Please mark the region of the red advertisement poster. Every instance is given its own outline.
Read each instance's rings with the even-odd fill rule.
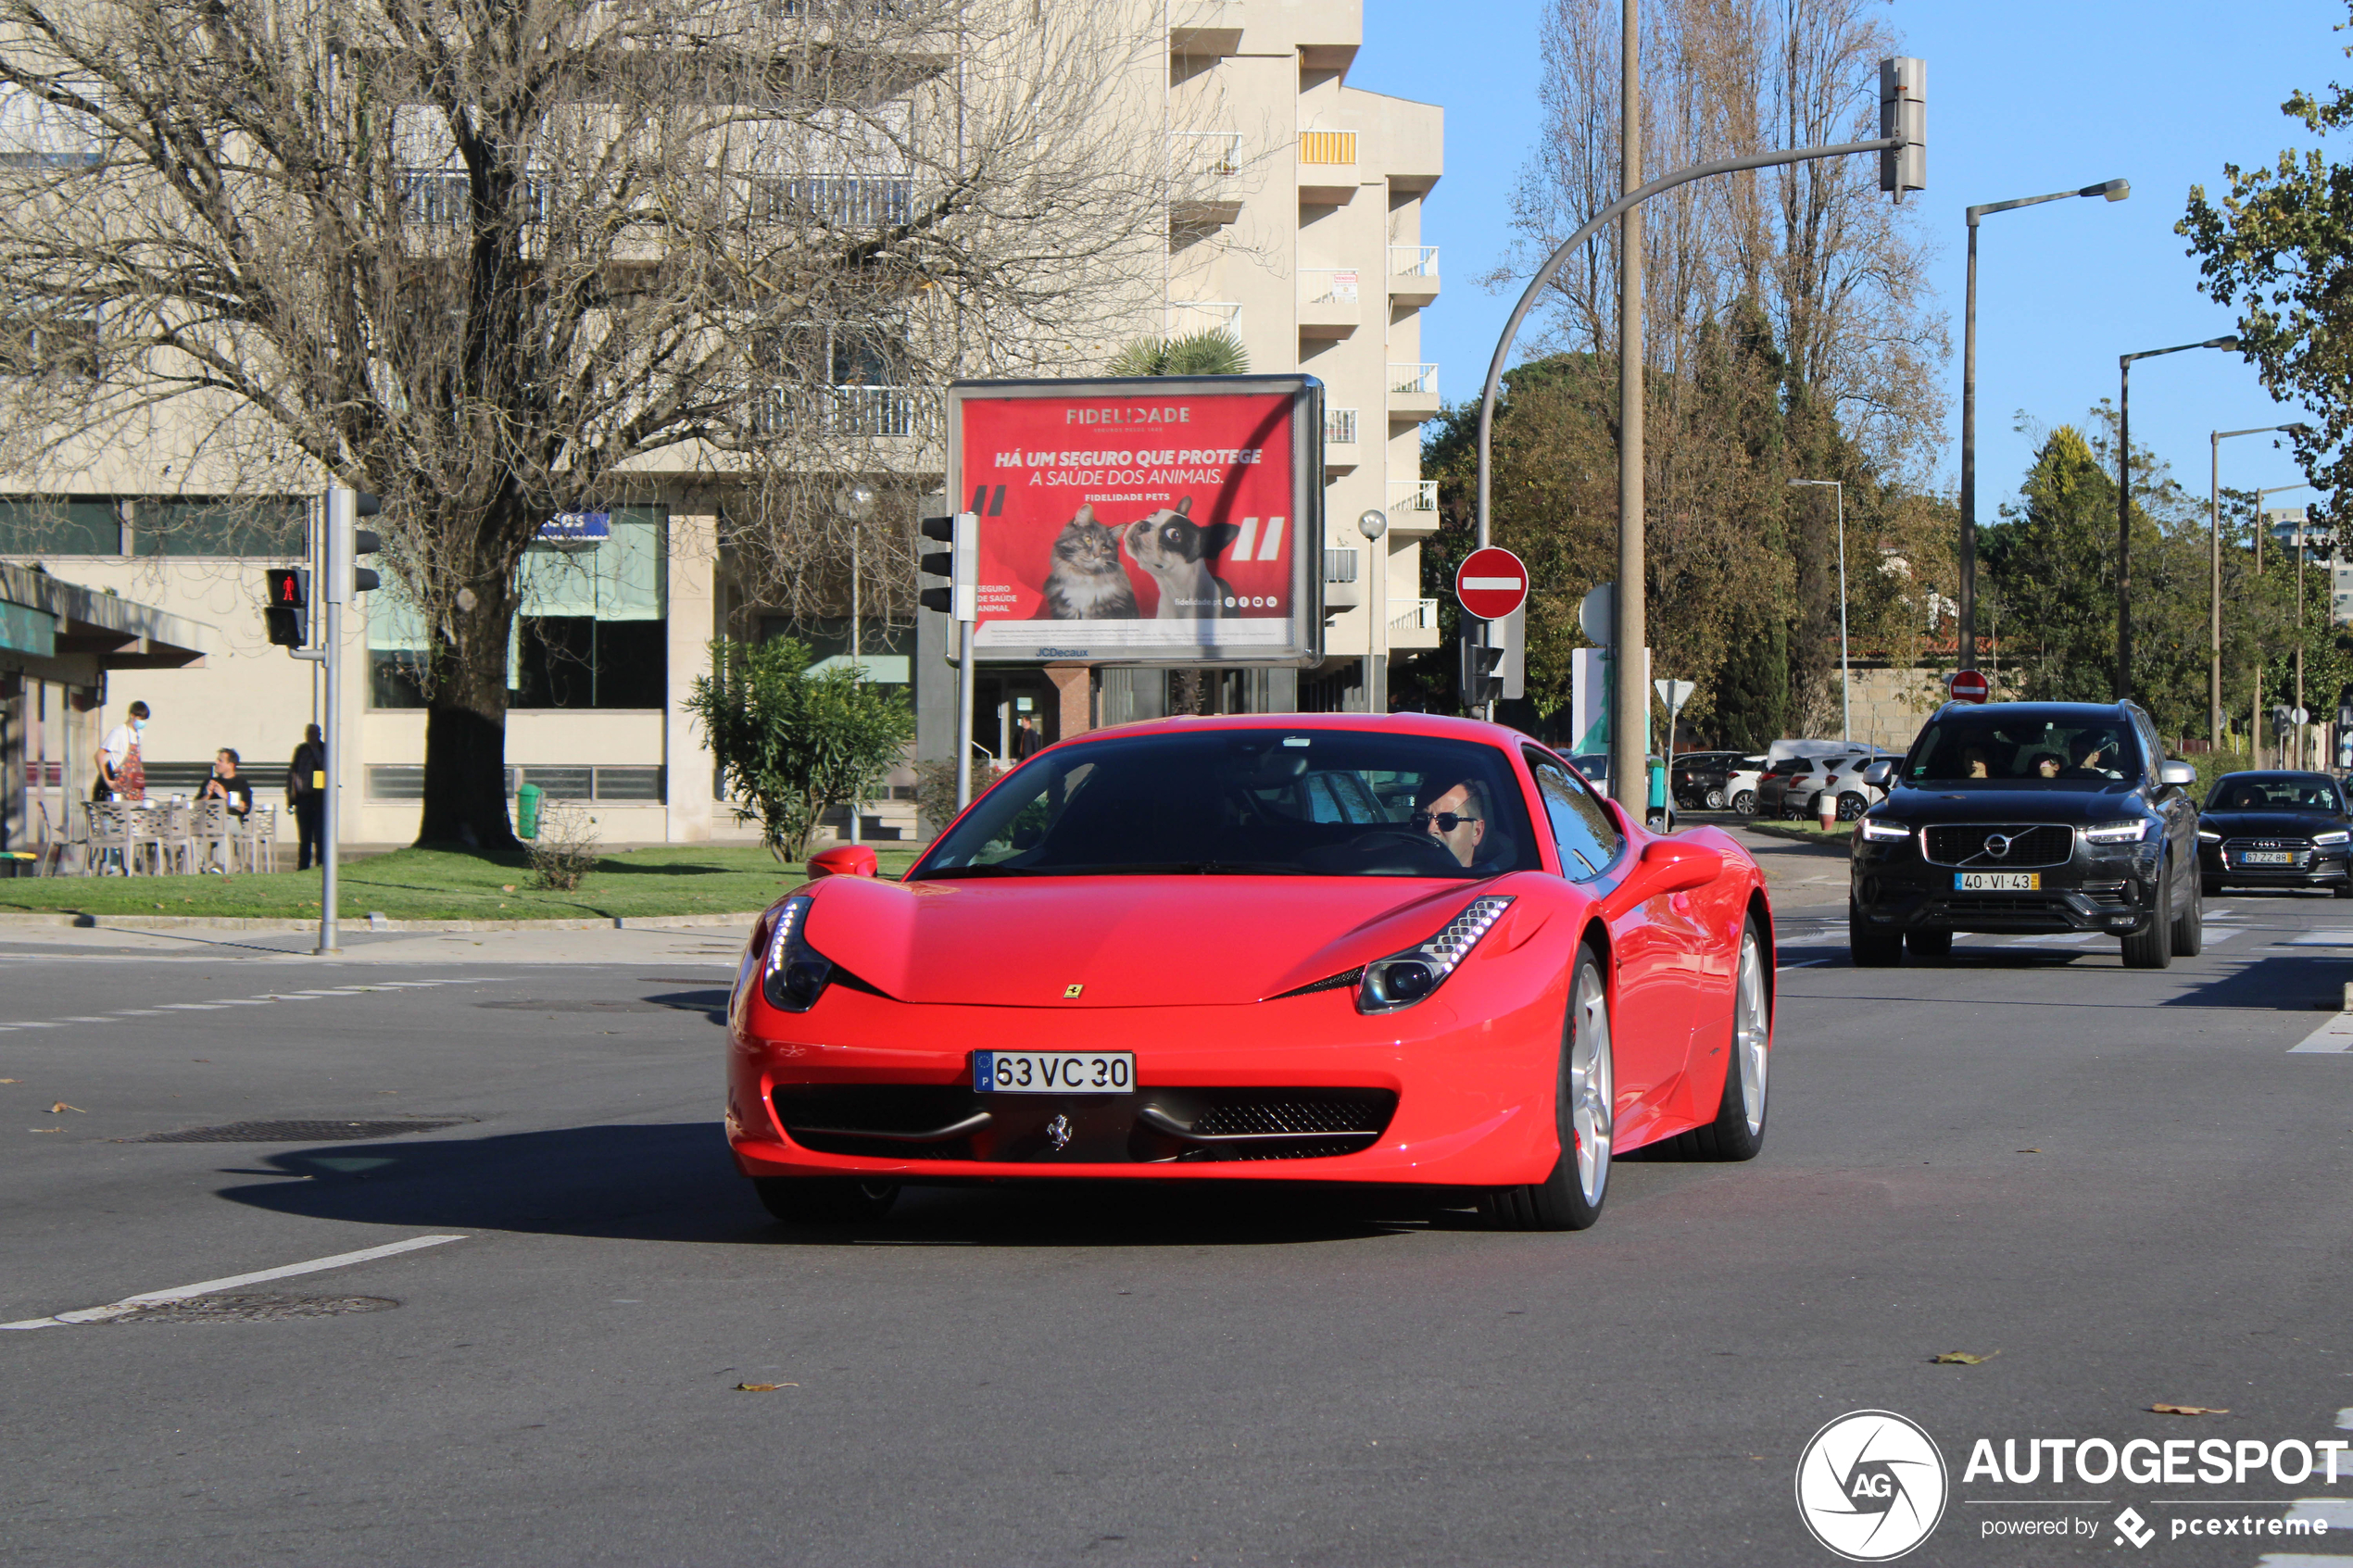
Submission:
[[[1072,383],[1071,389],[992,395],[985,386],[961,387],[956,501],[980,517],[977,648],[983,657],[1009,659],[1287,659],[1300,654],[1304,570],[1321,530],[1302,518],[1301,410],[1308,405],[1298,385],[1204,392],[1199,383],[1173,382],[1168,393],[1139,394],[1134,383]]]

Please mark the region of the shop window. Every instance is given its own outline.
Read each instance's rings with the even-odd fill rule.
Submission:
[[[121,531],[115,504],[111,500],[0,499],[0,556],[120,556],[122,552]]]
[[[812,672],[850,663],[848,617],[799,619],[776,613],[760,616],[759,636],[761,643],[788,636],[811,648]],[[862,622],[858,655],[871,683],[904,685],[910,682],[917,633],[912,624],[896,626],[870,618]]]

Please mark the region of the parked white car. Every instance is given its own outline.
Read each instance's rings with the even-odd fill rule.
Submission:
[[[1759,755],[1742,759],[1739,766],[1729,772],[1721,790],[1724,806],[1741,815],[1754,815],[1758,808],[1757,793],[1760,780],[1769,763],[1766,757]]]
[[[1768,812],[1777,809],[1784,819],[1818,818],[1821,796],[1826,792],[1831,795],[1836,821],[1854,822],[1871,806],[1885,797],[1885,791],[1865,780],[1864,770],[1873,761],[1894,755],[1875,747],[1842,755],[1806,759],[1800,771],[1776,777],[1762,804]]]

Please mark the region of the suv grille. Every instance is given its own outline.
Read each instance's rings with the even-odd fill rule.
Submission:
[[[1924,831],[1924,858],[1932,864],[1986,869],[2028,869],[2066,864],[2072,858],[2075,836],[2072,828],[2052,824],[1933,824]],[[1999,837],[2009,841],[2006,856],[1988,852],[1987,840]]]

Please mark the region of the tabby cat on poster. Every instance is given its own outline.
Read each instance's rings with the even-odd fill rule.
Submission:
[[[1057,537],[1052,548],[1052,565],[1043,585],[1045,618],[1058,620],[1134,619],[1140,616],[1139,604],[1121,561],[1119,534],[1098,521],[1091,505],[1083,505]]]

